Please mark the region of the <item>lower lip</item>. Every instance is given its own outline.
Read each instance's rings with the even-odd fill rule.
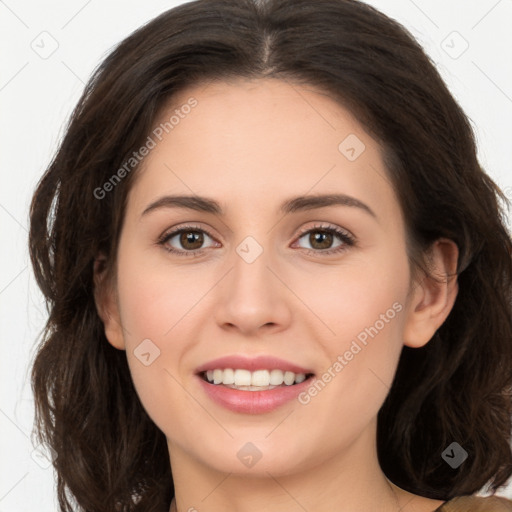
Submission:
[[[270,412],[285,404],[293,400],[303,391],[311,385],[312,377],[309,378],[298,384],[287,386],[281,386],[270,390],[260,391],[246,391],[229,388],[222,385],[211,384],[198,375],[197,377],[202,387],[211,400],[224,407],[234,412],[250,414],[260,414]]]

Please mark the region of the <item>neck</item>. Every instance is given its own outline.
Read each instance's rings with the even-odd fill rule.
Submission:
[[[398,512],[400,508],[400,490],[387,480],[378,463],[375,440],[376,425],[372,424],[348,449],[340,449],[339,453],[329,458],[327,454],[313,462],[305,462],[302,470],[274,475],[271,470],[260,469],[258,473],[238,474],[229,470],[221,471],[205,464],[181,450],[179,446],[168,443],[176,496],[177,512],[194,511],[206,509],[210,512],[222,512],[229,509],[245,512],[267,509],[271,503],[273,512],[292,512],[301,508],[313,512],[320,510],[336,510],[342,512],[366,512],[373,509],[382,512]]]

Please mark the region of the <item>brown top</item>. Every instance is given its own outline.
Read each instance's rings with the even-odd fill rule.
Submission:
[[[512,512],[512,501],[504,498],[493,496],[488,497],[466,496],[460,496],[462,497],[457,497],[445,503],[435,510],[434,512]],[[175,500],[173,498],[171,506],[170,512],[176,512]]]
[[[494,496],[487,497],[467,496],[460,496],[462,497],[457,497],[445,503],[433,512],[512,512],[512,501],[505,498]]]

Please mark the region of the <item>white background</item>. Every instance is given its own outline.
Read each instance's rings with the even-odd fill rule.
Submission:
[[[94,67],[104,58],[110,48],[142,24],[181,1],[65,0],[40,2],[33,0],[0,0],[1,65],[0,70],[0,173],[0,335],[1,343],[0,372],[0,512],[55,511],[54,478],[51,467],[45,469],[32,458],[30,437],[33,415],[29,375],[29,364],[34,352],[35,342],[47,316],[30,268],[27,247],[28,207],[36,183],[43,172],[62,135],[65,123]],[[512,199],[512,0],[371,0],[371,4],[404,24],[422,44],[440,70],[450,89],[471,119],[477,135],[481,163]],[[53,44],[59,46],[52,55],[42,58],[33,48],[41,52],[50,50]],[[512,485],[501,493],[512,498]]]

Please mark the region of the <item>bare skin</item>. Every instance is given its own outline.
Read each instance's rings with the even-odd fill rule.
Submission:
[[[433,512],[442,502],[411,494],[389,483],[378,463],[376,447],[376,417],[393,380],[402,346],[419,347],[426,345],[451,311],[458,291],[456,278],[440,283],[423,278],[413,282],[407,257],[404,219],[381,156],[381,149],[348,111],[318,90],[275,80],[203,84],[182,92],[156,124],[169,118],[173,109],[194,97],[199,104],[152,149],[130,193],[118,252],[117,279],[110,287],[96,271],[98,307],[109,343],[126,352],[133,380],[145,409],[167,438],[179,512],[193,510],[253,512],[270,509],[275,512],[336,510],[342,512]],[[315,377],[322,376],[366,328],[379,325],[378,332],[307,404],[294,400],[270,412],[255,415],[233,412],[211,401],[199,384],[195,370],[200,364],[228,354],[271,355],[314,370]],[[334,205],[283,214],[278,208],[291,197],[318,194],[345,194],[368,206]],[[153,201],[170,194],[209,197],[222,205],[223,214],[163,206],[142,214]],[[455,272],[459,252],[453,241],[440,240],[432,247],[432,262],[440,276]],[[200,249],[184,245],[178,234],[159,245],[161,236],[190,224],[203,237]],[[331,228],[350,234],[355,244],[335,235],[322,247],[305,230]],[[161,352],[151,365],[143,365],[134,352],[146,338]],[[249,442],[257,447],[262,458],[251,468],[242,464],[236,453]],[[250,236],[263,250],[250,264],[235,249]],[[357,137],[344,149],[338,146],[350,135]],[[365,150],[349,151],[358,140]]]

